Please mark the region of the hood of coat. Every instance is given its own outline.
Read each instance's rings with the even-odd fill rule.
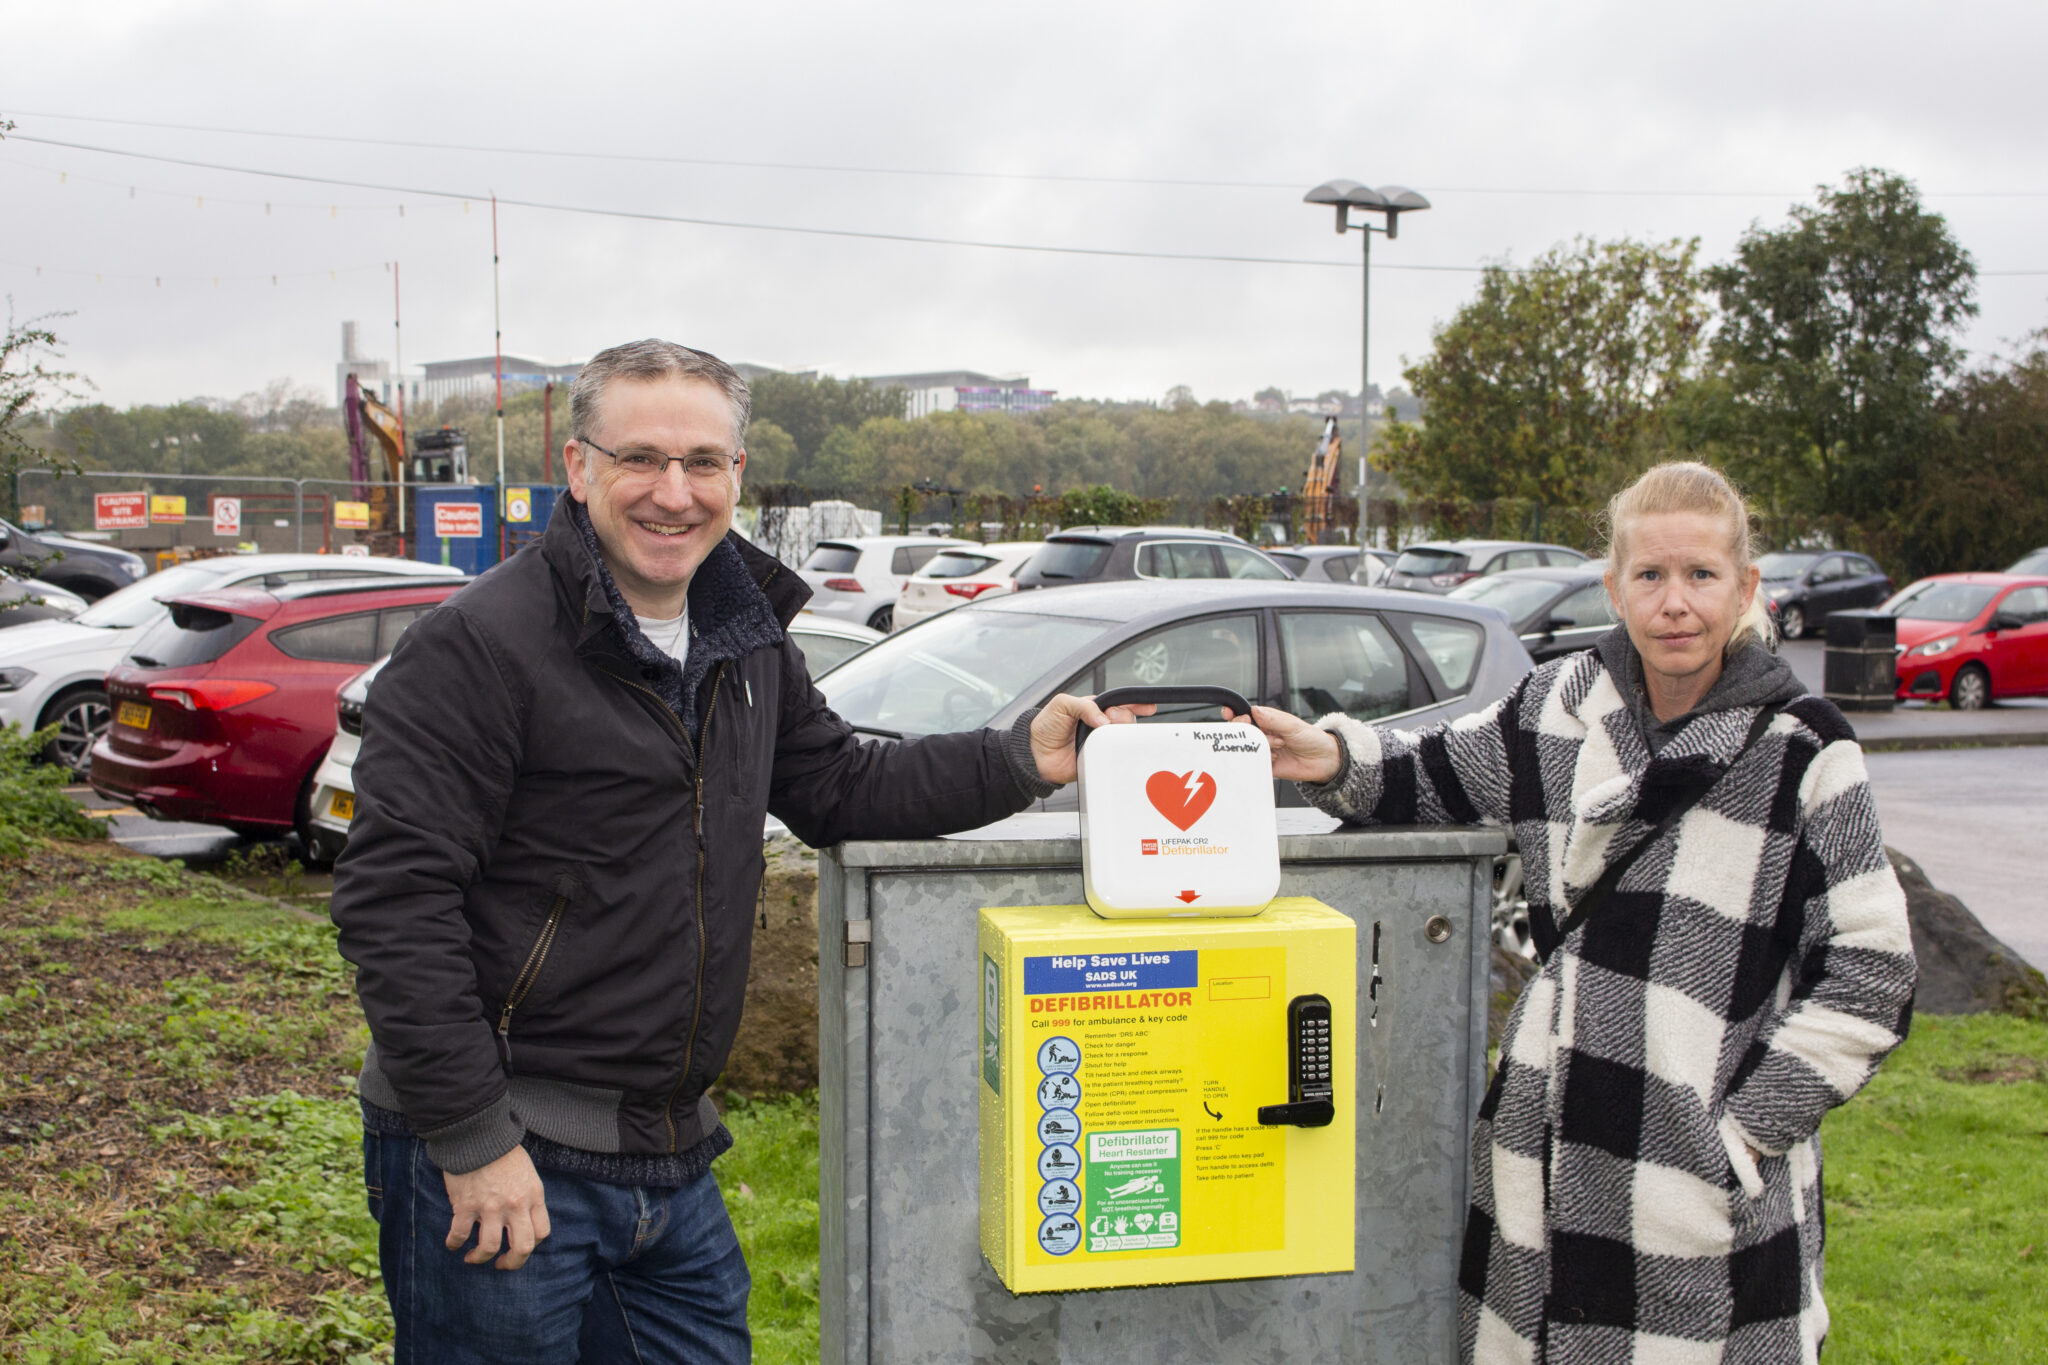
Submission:
[[[1683,793],[1716,782],[1740,755],[1757,707],[1785,704],[1806,692],[1783,660],[1758,644],[1737,652],[1697,709],[1671,723],[1657,722],[1642,691],[1640,660],[1624,629],[1617,627],[1580,659],[1591,675],[1574,692],[1579,699],[1568,707],[1587,730],[1576,761],[1572,787],[1574,826],[1568,835],[1562,877],[1567,888],[1581,889],[1595,882],[1611,856],[1619,856],[1645,835]],[[1653,741],[1648,726],[1662,732]]]
[[[1598,640],[1596,648],[1600,661],[1622,695],[1650,753],[1660,759],[1695,719],[1723,711],[1786,704],[1807,692],[1784,659],[1754,640],[1726,659],[1721,674],[1698,705],[1689,713],[1670,721],[1659,721],[1648,702],[1641,657],[1623,626],[1617,626]]]

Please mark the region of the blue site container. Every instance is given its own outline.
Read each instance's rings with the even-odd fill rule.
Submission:
[[[428,485],[416,487],[413,528],[416,559],[424,562],[450,564],[470,574],[481,573],[499,561],[498,524],[495,487],[484,485]]]
[[[449,564],[472,574],[480,573],[499,562],[501,555],[497,488],[493,485],[422,485],[415,488],[414,519],[415,558],[423,562]],[[564,488],[542,485],[514,486],[507,489],[508,514],[504,523],[503,556],[508,556],[539,539]],[[518,516],[523,500],[525,517]]]

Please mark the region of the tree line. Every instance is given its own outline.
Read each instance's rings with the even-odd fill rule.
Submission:
[[[1654,461],[1699,458],[1725,469],[1748,491],[1771,544],[1832,544],[1871,551],[1897,575],[1999,567],[2048,539],[2048,333],[2028,338],[2018,355],[1968,365],[1957,339],[1975,308],[1976,264],[1906,179],[1880,170],[1860,169],[1792,211],[1782,227],[1752,226],[1727,262],[1702,267],[1696,242],[1576,241],[1551,249],[1524,268],[1490,267],[1472,299],[1436,330],[1431,351],[1405,373],[1428,413],[1426,423],[1391,423],[1378,434],[1373,457],[1409,495],[1440,504],[1439,520],[1485,504],[1549,508],[1552,526],[1588,527],[1605,499]]]
[[[1479,534],[1554,539],[1591,547],[1604,500],[1651,462],[1698,457],[1725,469],[1749,492],[1769,544],[1836,544],[1875,553],[1896,575],[1999,566],[2048,540],[2048,332],[2026,339],[2016,356],[1967,363],[1958,337],[1975,310],[1976,265],[1906,179],[1863,168],[1773,226],[1753,225],[1726,263],[1702,264],[1696,241],[1570,241],[1520,267],[1493,266],[1406,375],[1409,406],[1375,430],[1374,522],[1394,544],[1424,535]],[[1316,416],[1244,412],[1176,390],[1163,405],[1075,399],[1029,414],[942,412],[908,420],[903,392],[856,381],[768,373],[754,379],[748,477],[750,502],[843,496],[907,522],[974,505],[1005,524],[1037,518],[1075,490],[1110,490],[1150,516],[1240,522],[1254,502],[1300,486],[1322,426]],[[0,459],[154,473],[346,478],[347,449],[336,410],[282,382],[236,401],[128,408],[88,404],[37,413],[34,394],[78,396],[53,364],[55,336],[11,326],[0,403]],[[514,484],[563,479],[558,453],[569,429],[567,392],[552,395],[553,456],[543,456],[547,398],[538,390],[511,395],[505,405],[506,477]],[[495,432],[487,398],[408,415],[411,429],[448,424],[468,430],[475,476],[495,474]],[[1344,424],[1347,455],[1358,450],[1356,421]],[[1338,491],[1355,493],[1348,457]]]

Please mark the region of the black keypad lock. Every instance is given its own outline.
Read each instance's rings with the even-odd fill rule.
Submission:
[[[1289,1064],[1289,1099],[1286,1104],[1262,1106],[1257,1113],[1261,1125],[1326,1126],[1334,1120],[1334,1079],[1332,1056],[1332,1010],[1328,998],[1312,994],[1295,997],[1288,1006]]]

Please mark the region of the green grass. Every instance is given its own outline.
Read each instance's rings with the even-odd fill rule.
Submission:
[[[389,1325],[375,1268],[374,1230],[361,1201],[357,1112],[348,1092],[364,1033],[331,928],[211,879],[90,845],[47,845],[34,835],[27,855],[0,854],[0,1359],[50,1365],[96,1362],[370,1362],[389,1359]],[[2048,1022],[1926,1018],[1863,1094],[1827,1120],[1829,1365],[2007,1365],[2048,1356]],[[815,1360],[818,1328],[817,1099],[809,1095],[734,1104],[726,1116],[737,1142],[717,1173],[752,1272],[756,1357],[765,1362]]]
[[[1823,1130],[1828,1222],[1826,1295],[1833,1319],[1827,1365],[2001,1365],[2048,1360],[2048,1024],[1997,1016],[1916,1019],[1911,1037],[1859,1097],[1828,1118]]]
[[[350,1090],[365,1034],[332,928],[218,880],[100,846],[48,844],[34,831],[19,850],[0,852],[0,1360],[56,1365],[96,1362],[371,1362],[389,1359],[390,1324],[376,1269],[376,1232],[361,1195],[360,1118]],[[817,1355],[817,1102],[806,1095],[734,1105],[727,1118],[738,1143],[717,1171],[755,1282],[750,1311],[760,1361],[815,1361]]]
[[[735,1138],[735,1148],[717,1164],[720,1184],[753,1279],[748,1318],[755,1338],[756,1360],[769,1365],[818,1359],[818,1118],[816,1093],[799,1096],[734,1105],[724,1117]]]

